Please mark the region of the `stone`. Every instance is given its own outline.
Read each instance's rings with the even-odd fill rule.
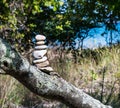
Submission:
[[[38,41],[37,40],[36,45],[44,45],[45,43],[45,41]]]
[[[46,73],[50,73],[53,72],[53,69],[50,65],[49,61],[48,61],[46,53],[47,53],[47,45],[45,45],[45,41],[46,37],[42,35],[36,35],[35,40],[36,38],[36,42],[33,53],[34,60],[33,61],[34,65],[41,70]]]
[[[34,64],[43,62],[47,60],[47,57],[45,55],[43,58],[34,60],[33,61]]]
[[[53,70],[53,68],[49,66],[41,68],[41,70],[48,71],[48,72],[52,72]]]
[[[45,45],[38,45],[40,46],[35,46],[35,48],[33,49],[40,50],[47,49],[47,46]]]
[[[47,61],[35,64],[40,70],[41,68],[49,65],[49,61],[47,59]]]
[[[41,41],[46,40],[46,37],[43,35],[36,35],[35,38],[37,41]]]
[[[32,54],[35,59],[38,59],[43,57],[43,55],[44,57],[47,52],[47,50],[34,50]]]

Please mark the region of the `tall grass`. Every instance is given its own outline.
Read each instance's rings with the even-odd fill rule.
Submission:
[[[73,50],[69,51],[65,50],[55,50],[53,49],[49,51],[48,56],[52,67],[65,79],[84,91],[97,99],[98,99],[105,104],[109,104],[113,106],[113,108],[119,108],[120,104],[120,46],[116,44],[116,46],[100,48],[92,50],[90,49],[86,49],[81,51],[77,50]],[[9,76],[0,76],[0,108],[7,108],[6,105],[10,102],[19,105],[27,106],[30,107],[41,102],[41,98],[32,93],[24,87],[13,78]]]
[[[65,53],[68,51],[57,51],[53,54],[54,51],[52,51],[51,56],[54,55],[54,58],[49,59],[51,60],[52,67],[54,67],[59,74],[64,77],[65,75],[65,79],[72,83],[79,88],[83,89],[86,92],[98,99],[102,102],[106,104],[110,104],[114,106],[115,108],[119,108],[120,104],[120,50],[119,45],[116,45],[116,46],[100,48],[92,50],[91,49],[87,49],[80,51],[70,51],[69,53]],[[58,54],[61,52],[63,54]]]
[[[9,96],[14,89],[15,80],[10,78],[9,76],[0,76],[0,104],[1,108],[4,108],[5,107],[5,103],[10,99]],[[12,98],[12,97],[11,96],[11,98]]]

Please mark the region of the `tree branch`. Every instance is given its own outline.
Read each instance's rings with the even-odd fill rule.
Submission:
[[[40,96],[47,98],[58,100],[66,104],[72,108],[111,108],[110,106],[106,106],[104,105],[99,101],[93,98],[71,84],[67,82],[63,79],[62,78],[55,75],[49,75],[41,71],[37,68],[34,66],[30,65],[30,63],[18,53],[18,52],[11,48],[9,44],[4,40],[0,38],[0,48],[1,46],[0,53],[0,69],[4,71],[5,73],[14,77],[30,90]]]

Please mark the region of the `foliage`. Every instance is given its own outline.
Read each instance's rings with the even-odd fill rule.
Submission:
[[[28,49],[32,44],[31,40],[34,36],[33,32],[38,33],[40,33],[46,35],[49,42],[59,42],[63,47],[68,46],[73,49],[75,44],[76,44],[75,39],[78,39],[80,44],[78,48],[83,47],[83,41],[87,38],[92,36],[92,34],[89,34],[90,29],[98,27],[102,27],[105,26],[105,30],[101,35],[105,36],[110,32],[116,31],[118,32],[117,26],[118,22],[120,19],[120,10],[119,6],[120,2],[119,0],[115,0],[114,2],[109,0],[110,1],[96,0],[98,1],[92,0],[40,0],[1,0],[0,3],[1,7],[0,8],[1,12],[0,13],[0,34],[2,37],[7,39],[15,45],[19,50],[23,51],[25,49],[23,48]],[[111,35],[107,35],[108,41],[109,44],[113,42],[113,37],[112,32]]]

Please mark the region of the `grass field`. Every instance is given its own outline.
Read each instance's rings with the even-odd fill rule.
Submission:
[[[83,90],[95,98],[98,99],[105,104],[108,104],[113,106],[113,108],[120,108],[120,57],[120,45],[113,45],[115,46],[95,49],[93,50],[89,49],[85,49],[81,51],[77,50],[65,51],[67,50],[54,50],[56,49],[49,50],[48,55],[51,65],[62,77],[73,84],[77,87]],[[8,108],[6,105],[10,103],[13,103],[20,106],[21,105],[31,107],[29,106],[34,106],[39,103],[44,102],[50,102],[46,99],[42,99],[44,98],[39,97],[32,93],[24,87],[17,81],[9,76],[2,76],[1,74],[0,79],[0,108]],[[61,108],[65,108],[64,104]]]

